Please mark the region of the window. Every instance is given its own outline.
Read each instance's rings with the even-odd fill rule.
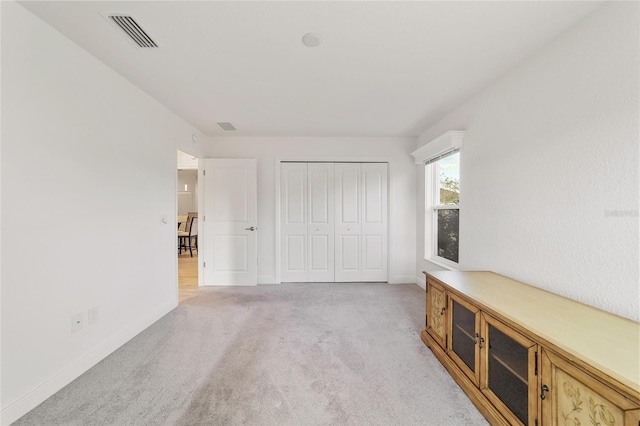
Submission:
[[[428,161],[425,167],[425,256],[428,260],[432,260],[450,266],[457,267],[459,256],[459,218],[460,154],[458,150],[454,150]]]

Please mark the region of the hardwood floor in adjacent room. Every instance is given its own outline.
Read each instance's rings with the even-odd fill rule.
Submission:
[[[183,253],[178,255],[178,271],[179,303],[195,295],[198,291],[198,254],[194,250],[193,257],[190,256],[188,250],[185,254],[184,250]]]

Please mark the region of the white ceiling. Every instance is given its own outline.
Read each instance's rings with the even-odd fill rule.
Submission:
[[[424,2],[316,1],[283,2],[155,1],[134,2],[97,1],[25,1],[23,5],[206,134],[235,136],[414,136],[599,6],[599,1]],[[161,49],[149,50],[137,48],[103,18],[100,12],[123,12],[133,14],[159,43]],[[306,32],[321,33],[324,42],[317,49],[302,46],[301,39]],[[238,131],[224,132],[215,123],[221,121],[233,122]]]

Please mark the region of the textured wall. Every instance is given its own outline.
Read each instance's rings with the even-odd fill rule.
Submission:
[[[421,135],[418,147],[448,130],[467,130],[461,163],[461,270],[492,270],[626,317],[639,320],[639,184],[639,56],[640,52],[639,21],[640,11],[638,2],[613,2],[603,6],[474,98]],[[418,270],[435,268],[423,259],[423,246],[418,239]],[[423,173],[418,173],[419,198],[424,191]],[[423,235],[423,224],[419,219],[418,234]],[[419,206],[418,217],[425,211]]]

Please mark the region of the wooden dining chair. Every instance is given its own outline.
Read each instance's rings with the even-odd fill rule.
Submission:
[[[186,223],[186,227],[184,231],[178,231],[179,247],[178,247],[180,255],[182,253],[182,249],[186,250],[188,247],[190,254],[190,256],[193,257],[193,253],[194,243],[195,241],[195,249],[198,250],[198,244],[197,237],[198,233],[197,216],[197,212],[195,213],[189,213],[187,217]]]
[[[184,226],[180,226],[178,229],[178,244],[179,254],[181,254],[184,247],[185,251],[187,246],[186,244],[186,240],[189,236],[189,230],[190,232],[189,226],[191,222],[191,215],[189,214],[185,216],[184,222]]]
[[[180,231],[184,231],[186,230],[186,226],[188,215],[179,215],[177,216],[178,226],[178,230]]]
[[[198,249],[198,218],[197,214],[192,217],[188,240],[188,244],[191,258],[193,256],[192,248]]]

